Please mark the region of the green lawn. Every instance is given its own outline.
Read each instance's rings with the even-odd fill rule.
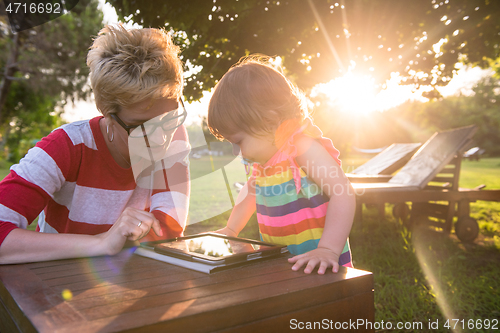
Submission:
[[[482,184],[486,185],[485,189],[500,189],[500,158],[485,158],[478,162],[474,161],[463,161],[460,179],[460,187],[473,188]],[[500,247],[500,202],[491,202],[479,201],[471,204],[471,216],[477,220],[480,226],[482,235],[493,241],[499,249]]]
[[[447,319],[483,319],[500,318],[500,252],[498,246],[482,242],[471,244],[461,244],[454,235],[447,236],[428,228],[415,229],[410,232],[388,214],[383,220],[378,219],[377,211],[365,211],[364,225],[353,227],[350,238],[355,268],[368,270],[374,273],[376,321],[407,322],[425,322],[438,320],[442,324]],[[436,332],[449,332],[441,326]],[[482,330],[464,330],[468,332],[476,332]]]
[[[246,182],[246,176],[243,164],[233,156],[222,156],[210,158],[209,156],[204,156],[199,159],[192,159],[190,163],[191,181],[191,195],[189,217],[188,225],[198,222],[206,220],[232,209],[233,205],[231,199],[235,202],[237,195],[236,187],[234,187],[234,182]],[[227,179],[227,185],[224,177],[224,172]]]
[[[473,188],[479,185],[484,184],[488,186],[485,188],[500,189],[500,158],[482,158],[479,162],[475,161],[463,160],[460,178],[460,186],[462,187]]]

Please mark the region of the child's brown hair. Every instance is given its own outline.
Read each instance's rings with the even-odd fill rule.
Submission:
[[[252,135],[258,135],[275,132],[280,124],[289,119],[296,119],[300,122],[308,116],[307,107],[304,94],[277,69],[271,64],[269,56],[253,55],[243,58],[228,71],[217,84],[209,104],[208,117],[208,126],[213,135],[222,141],[226,136],[242,131]]]

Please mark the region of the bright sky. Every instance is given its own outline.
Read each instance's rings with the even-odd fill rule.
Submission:
[[[312,94],[322,93],[327,95],[333,103],[350,112],[365,114],[375,110],[385,110],[398,105],[408,100],[426,100],[421,95],[423,91],[430,90],[424,87],[416,92],[412,91],[412,87],[407,85],[399,85],[400,77],[395,74],[386,82],[387,88],[377,93],[373,83],[373,79],[368,75],[364,76],[359,76],[349,73],[342,77],[336,78],[329,82],[317,85],[313,90]],[[470,94],[472,86],[482,77],[488,75],[491,71],[474,68],[461,68],[456,76],[451,80],[447,86],[438,88],[443,97],[459,93]],[[64,120],[70,122],[94,117],[100,115],[93,101],[81,101],[67,106],[62,116]],[[203,98],[198,102],[191,103],[186,105],[188,116],[185,124],[198,123],[202,115],[206,115],[210,96],[210,92],[205,92]],[[103,11],[105,23],[114,23],[119,21],[115,9],[102,0],[98,0]]]
[[[372,77],[368,75],[361,76],[350,72],[343,76],[326,83],[316,85],[313,89],[311,95],[324,94],[328,96],[332,104],[344,111],[357,114],[365,114],[375,111],[383,111],[401,104],[408,100],[428,101],[422,95],[423,92],[432,90],[431,86],[424,86],[413,92],[413,87],[409,85],[400,85],[401,77],[396,73],[392,73],[390,80],[386,81],[386,88],[380,91],[376,89]],[[484,70],[477,67],[473,68],[462,67],[447,86],[436,88],[445,97],[460,93],[464,95],[468,95],[472,93],[472,89],[475,83],[479,81],[482,77],[493,74],[493,70]]]

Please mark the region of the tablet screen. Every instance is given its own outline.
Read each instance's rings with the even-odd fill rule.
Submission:
[[[205,235],[194,238],[162,243],[158,246],[164,249],[170,249],[184,252],[189,254],[196,255],[196,254],[212,258],[218,258],[231,256],[237,254],[259,251],[276,248],[269,246],[256,244],[238,240],[231,240],[219,237],[209,235]]]

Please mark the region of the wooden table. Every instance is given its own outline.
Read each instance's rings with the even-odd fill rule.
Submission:
[[[99,332],[122,331],[147,332],[273,332],[292,331],[291,326],[316,321],[333,325],[338,322],[361,319],[374,322],[373,276],[370,272],[342,268],[338,274],[328,273],[322,276],[315,273],[309,275],[291,270],[285,257],[209,275],[174,266],[132,254],[131,250],[124,250],[118,256],[54,261],[39,263],[0,266],[0,332]]]

